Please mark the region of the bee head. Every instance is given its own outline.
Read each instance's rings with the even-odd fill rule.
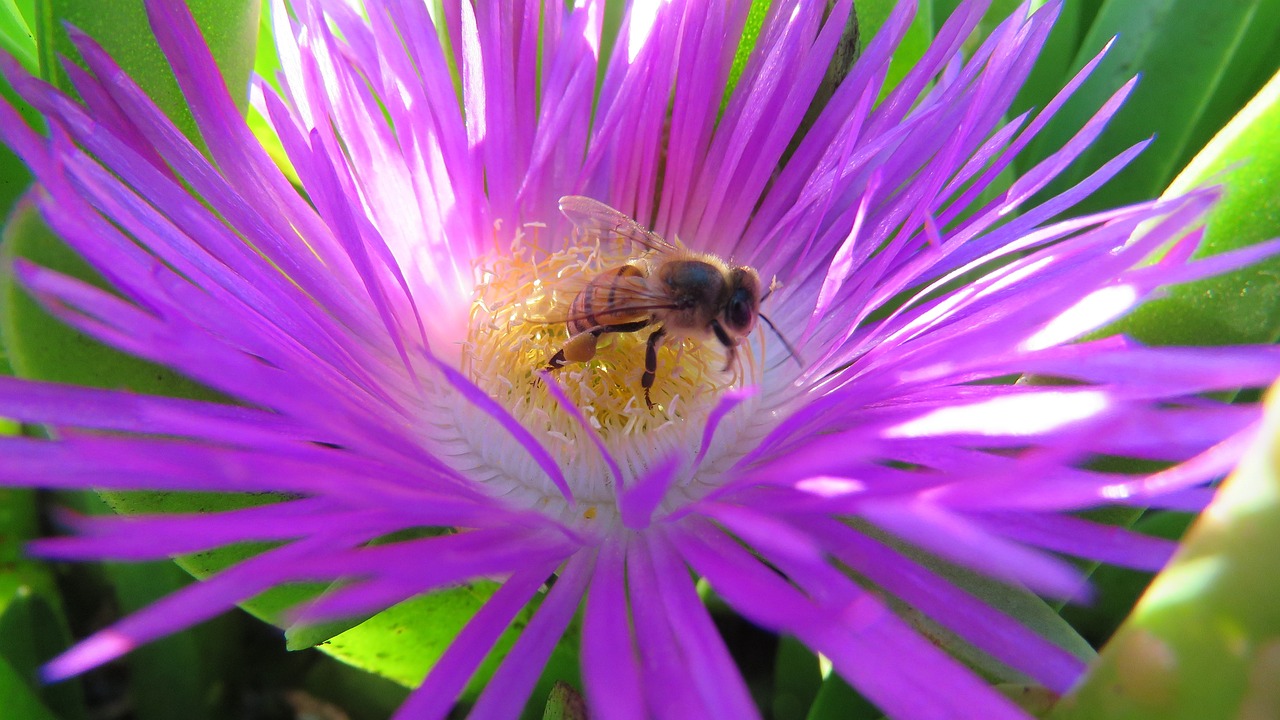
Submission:
[[[743,337],[750,334],[754,327],[760,306],[760,282],[757,272],[749,267],[739,266],[730,270],[728,287],[729,291],[728,300],[722,314],[724,328],[734,336]]]

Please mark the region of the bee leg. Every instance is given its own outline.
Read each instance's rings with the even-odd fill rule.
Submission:
[[[597,326],[572,336],[560,350],[549,360],[545,370],[557,370],[569,362],[581,363],[591,360],[595,355],[598,341],[601,335],[608,333],[635,332],[649,325],[651,321],[646,320],[627,323]]]
[[[721,372],[727,372],[732,369],[736,361],[736,343],[723,328],[718,321],[714,320],[709,324],[717,340],[726,348],[726,364]]]
[[[598,340],[600,335],[599,328],[593,328],[592,330],[583,332],[571,337],[567,343],[552,357],[548,364],[548,369],[556,369],[570,362],[580,363],[590,361],[595,356]]]
[[[737,345],[728,345],[726,348],[726,362],[722,372],[728,372],[733,369],[737,361]]]
[[[650,397],[650,390],[656,377],[657,355],[657,344],[665,334],[665,327],[660,327],[649,335],[646,348],[645,365],[645,370],[642,376],[641,384],[644,390],[645,398],[648,407],[651,411],[654,406]]]
[[[567,362],[565,350],[562,348],[554,355],[549,360],[543,371],[551,371],[556,370],[564,366]]]

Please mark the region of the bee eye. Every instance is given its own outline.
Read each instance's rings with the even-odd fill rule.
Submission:
[[[726,308],[725,314],[726,324],[731,328],[741,333],[748,332],[754,323],[755,313],[751,295],[746,289],[738,289],[733,294]]]

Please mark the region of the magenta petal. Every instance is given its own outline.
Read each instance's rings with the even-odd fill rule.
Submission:
[[[587,587],[594,564],[594,556],[580,552],[569,560],[549,594],[507,655],[473,709],[471,716],[477,718],[509,718],[518,714],[541,672],[555,644],[564,632],[575,612]]]
[[[834,555],[850,568],[997,659],[1019,669],[1054,690],[1065,693],[1083,671],[1084,661],[1053,645],[1035,632],[895,550],[842,524],[824,520],[814,524],[816,534],[824,538]]]
[[[120,656],[133,648],[219,614],[271,587],[298,578],[292,569],[294,563],[311,554],[361,543],[370,539],[370,533],[344,528],[335,533],[322,533],[263,553],[219,573],[202,582],[186,586],[92,636],[48,663],[43,672],[45,679],[51,681],[65,679]]]
[[[1266,387],[1280,374],[1276,347],[1147,348],[1128,338],[1087,339],[1168,287],[1280,254],[1280,240],[1198,259],[1215,188],[1075,217],[1070,212],[1157,143],[1139,142],[1032,208],[1117,116],[1134,83],[1125,83],[1064,143],[1028,168],[1025,153],[1102,63],[1095,55],[1040,112],[1015,105],[1064,4],[1026,2],[998,26],[985,25],[989,2],[961,0],[914,66],[890,89],[881,88],[918,3],[902,0],[828,99],[815,99],[855,2],[479,2],[272,0],[279,78],[254,80],[251,102],[285,155],[275,159],[255,140],[184,3],[146,0],[147,15],[201,134],[190,140],[93,39],[69,32],[81,59],[65,68],[75,94],[33,77],[1,53],[0,69],[48,129],[34,132],[9,102],[0,101],[0,136],[30,167],[37,184],[25,201],[107,282],[105,288],[17,259],[12,276],[59,320],[110,346],[177,371],[229,399],[215,404],[0,378],[0,416],[46,427],[47,436],[0,436],[0,486],[121,491],[271,493],[270,503],[219,513],[58,518],[70,535],[36,540],[30,550],[48,558],[145,560],[257,541],[271,548],[120,621],[52,661],[48,679],[77,674],[284,583],[330,582],[329,590],[285,618],[299,623],[374,614],[409,598],[483,578],[499,585],[400,711],[400,717],[444,717],[523,607],[537,607],[473,709],[477,717],[516,716],[583,603],[581,657],[589,712],[605,717],[755,717],[761,713],[695,582],[705,578],[731,610],[767,630],[795,636],[891,717],[1019,717],[1021,712],[900,612],[905,605],[989,660],[1060,693],[1074,686],[1087,662],[968,590],[968,578],[1056,597],[1089,597],[1072,556],[1154,571],[1171,555],[1172,543],[1084,520],[1077,512],[1105,505],[1198,510],[1258,430],[1258,404],[1219,402],[1210,393]],[[739,295],[730,294],[714,325],[665,307],[647,320],[673,330],[659,362],[682,380],[705,348],[739,341],[744,360],[715,392],[688,394],[644,433],[577,408],[572,388],[543,376],[548,393],[519,393],[546,361],[491,309],[589,278],[527,278],[580,251],[592,262],[660,266],[658,256],[616,256],[611,225],[573,236],[556,203],[570,193],[596,197],[689,249],[753,267],[769,290],[763,312],[802,351],[785,354],[762,324],[740,339]],[[634,391],[640,368],[618,363],[612,337],[581,370]],[[582,430],[603,463],[575,463],[557,442]],[[563,331],[567,318],[530,307],[528,340]],[[1161,471],[1125,474],[1097,461],[1116,456],[1156,462]],[[750,13],[765,9],[757,37],[742,38]],[[935,570],[917,552],[959,567],[959,576]],[[505,332],[496,351],[482,332]]]
[[[637,573],[648,573],[659,595],[674,636],[688,659],[687,667],[692,673],[692,680],[707,707],[733,717],[750,717],[757,714],[748,689],[695,586],[689,577],[686,566],[664,532],[651,535],[636,554]]]
[[[910,629],[879,602],[844,578],[838,597],[810,599],[732,542],[711,532],[680,532],[678,544],[683,554],[699,572],[705,574],[717,590],[747,616],[767,625],[793,634],[832,659],[837,670],[884,711],[906,717],[947,717],[971,712],[983,717],[1021,718],[1023,713],[967,670]],[[865,658],[877,653],[882,656],[893,652],[894,663],[866,663]]]
[[[1161,570],[1177,548],[1176,541],[1141,535],[1122,527],[1103,525],[1067,515],[1026,515],[994,514],[977,519],[977,523],[1005,536],[1031,545],[1119,566],[1154,572]]]
[[[400,708],[394,717],[414,720],[447,717],[468,679],[518,613],[531,600],[554,569],[555,564],[524,570],[508,579],[471,619],[436,663],[429,675]]]
[[[608,720],[646,717],[644,700],[641,691],[641,677],[631,633],[624,567],[626,560],[625,538],[611,537],[601,548],[588,591],[583,619],[582,642],[582,665],[585,690],[592,707]]]
[[[535,439],[528,429],[518,423],[510,414],[457,371],[432,357],[433,363],[451,385],[476,406],[491,416],[523,446],[547,474],[557,488],[567,500],[572,501],[573,497],[560,467],[544,446]]]
[[[652,468],[635,482],[634,487],[625,488],[618,498],[619,513],[626,527],[633,530],[642,530],[651,524],[655,512],[678,475],[681,463],[678,456],[670,456]]]
[[[952,561],[1000,579],[1023,584],[1040,593],[1064,599],[1082,599],[1088,596],[1084,579],[1078,570],[1068,564],[1044,554],[1037,553],[983,532],[976,526],[955,515],[920,503],[913,506],[890,504],[864,507],[862,513],[868,520],[899,537]]]

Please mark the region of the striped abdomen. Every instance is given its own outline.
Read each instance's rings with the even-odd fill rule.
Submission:
[[[652,313],[652,309],[636,309],[637,299],[646,293],[646,277],[643,270],[632,265],[622,265],[599,274],[575,297],[571,305],[567,325],[572,336],[599,327],[612,326],[648,318]]]

